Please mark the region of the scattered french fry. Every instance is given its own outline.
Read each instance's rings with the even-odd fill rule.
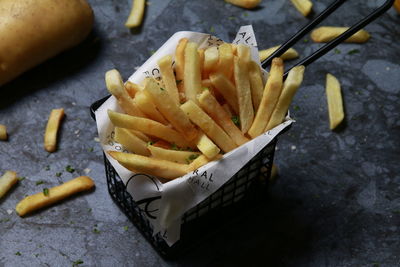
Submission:
[[[231,44],[225,43],[224,43],[219,46],[219,59],[217,68],[218,72],[224,74],[226,78],[230,79],[232,75],[233,69],[233,52]]]
[[[178,163],[187,164],[189,164],[195,159],[201,155],[202,154],[198,152],[186,151],[182,151],[162,148],[151,145],[149,145],[148,148],[153,158],[161,159]]]
[[[291,0],[291,1],[298,11],[303,14],[303,16],[307,17],[311,12],[312,11],[313,3],[309,0]]]
[[[400,0],[396,0],[394,4],[394,6],[398,13],[400,13]]]
[[[3,176],[0,177],[0,199],[18,182],[17,173],[12,171],[6,171]]]
[[[185,95],[184,76],[185,55],[185,51],[188,40],[187,38],[184,38],[180,39],[175,52],[175,68],[177,84],[178,89],[179,93],[180,101],[182,104],[186,99]]]
[[[115,133],[114,140],[121,144],[128,150],[136,154],[137,154],[145,156],[150,156],[151,154],[147,146],[147,143],[138,137],[131,131],[130,130],[118,127],[115,127]]]
[[[151,95],[150,97],[146,91],[141,91],[136,93],[134,100],[133,98],[134,103],[139,109],[142,112],[149,118],[153,120],[157,121],[165,125],[169,124],[168,123],[167,121],[157,109],[156,106],[153,101]]]
[[[199,150],[209,159],[213,159],[215,156],[219,154],[220,150],[204,133],[200,133],[196,141],[196,145]]]
[[[123,166],[127,169],[137,173],[144,173],[168,179],[173,179],[182,176],[187,173],[189,169],[189,165],[185,164],[175,163],[170,161],[153,158],[127,153],[111,151],[107,151],[109,155],[116,160]]]
[[[213,46],[206,49],[204,53],[204,59],[203,76],[207,77],[208,75],[216,69],[219,57],[218,47],[217,46]]]
[[[331,131],[332,130],[334,129],[343,121],[344,117],[343,103],[340,84],[336,77],[335,77],[331,74],[328,73],[326,77],[326,91],[328,106],[330,126]]]
[[[349,27],[338,27],[324,26],[313,30],[311,34],[311,39],[315,42],[319,43],[323,43],[328,42],[336,38],[343,33],[349,29]],[[347,39],[345,42],[352,43],[363,43],[367,42],[370,38],[370,34],[366,31],[362,29],[357,32]]]
[[[142,86],[139,85],[131,82],[129,81],[127,82],[126,82],[124,86],[125,86],[125,90],[126,90],[131,98],[134,98],[137,92],[139,92],[143,90]]]
[[[201,81],[200,62],[199,55],[197,51],[198,47],[197,43],[189,42],[186,46],[185,50],[184,71],[184,84],[186,99],[189,100],[189,99],[197,103],[197,96],[201,91]]]
[[[128,114],[133,116],[146,117],[140,109],[136,105],[133,100],[125,89],[121,76],[117,70],[114,69],[106,72],[105,77],[106,86],[109,92],[117,99],[119,104],[124,111]]]
[[[167,55],[158,60],[158,63],[162,76],[165,87],[169,95],[176,103],[179,106],[180,102],[178,90],[174,73],[172,67],[172,59],[171,55]]]
[[[282,90],[283,79],[283,75],[284,69],[283,60],[279,58],[274,58],[272,62],[271,68],[267,82],[264,89],[263,97],[253,123],[248,133],[253,139],[261,134],[262,134],[269,121]]]
[[[143,18],[146,1],[144,0],[133,0],[132,8],[129,16],[125,24],[126,27],[131,28],[137,27],[141,25]]]
[[[213,85],[224,98],[237,115],[238,113],[239,115],[239,108],[237,96],[237,93],[235,85],[226,77],[221,73],[214,73],[210,75],[210,79]]]
[[[84,191],[92,189],[94,186],[94,181],[90,177],[84,176],[80,176],[62,184],[58,186],[48,189],[47,194],[42,192],[26,197],[22,200],[16,205],[16,211],[21,217],[27,214],[42,208],[49,206],[66,198],[74,194]]]
[[[260,67],[256,62],[252,61],[249,64],[249,77],[251,89],[251,97],[253,105],[254,110],[257,111],[262,98],[263,90],[264,86],[263,85],[263,79]]]
[[[58,109],[53,109],[50,114],[47,124],[44,137],[44,146],[45,150],[49,152],[53,152],[56,151],[57,140],[57,136],[60,125],[61,122],[64,116],[64,110],[65,109],[62,108]]]
[[[260,60],[261,62],[268,58],[273,53],[278,49],[279,49],[280,46],[276,46],[264,50],[260,50],[259,53]],[[281,59],[284,60],[289,60],[298,58],[299,56],[298,52],[294,49],[293,48],[289,48],[285,53],[280,56]]]
[[[149,79],[146,83],[144,91],[148,92],[151,96],[158,109],[162,114],[176,129],[179,132],[189,141],[194,140],[197,136],[198,132],[194,125],[190,121],[188,117],[185,114],[170,96],[166,90],[159,87],[153,79]]]
[[[242,133],[247,133],[253,121],[254,117],[254,113],[251,95],[251,92],[249,76],[249,66],[251,58],[250,52],[250,48],[245,45],[241,44],[237,46],[238,56],[234,58],[234,77],[239,107],[240,126]]]
[[[189,100],[181,106],[181,108],[191,120],[191,121],[201,128],[216,144],[223,152],[228,152],[236,148],[236,145],[230,137],[210,118],[200,107],[196,105],[194,101]]]
[[[234,5],[248,9],[252,9],[258,6],[261,1],[262,0],[225,0],[225,1]]]
[[[0,124],[0,140],[6,141],[8,138],[7,129],[5,125]]]
[[[169,127],[157,122],[150,119],[132,116],[125,114],[119,113],[108,109],[108,114],[110,119],[114,126],[124,128],[140,131],[146,134],[160,138],[169,142],[174,143],[181,147],[192,147],[184,138],[181,134]]]
[[[199,96],[199,101],[201,108],[206,111],[211,118],[230,136],[235,143],[239,146],[250,140],[245,137],[236,125],[232,122],[231,117],[218,102],[207,89]]]
[[[277,103],[270,119],[264,131],[267,131],[273,128],[282,123],[288,110],[290,104],[293,98],[302,82],[304,74],[305,66],[297,66],[292,68],[289,73],[287,78],[284,83],[283,87],[282,92]]]

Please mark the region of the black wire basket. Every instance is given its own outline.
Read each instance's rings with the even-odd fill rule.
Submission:
[[[108,190],[112,198],[143,235],[147,239],[160,255],[167,259],[175,258],[180,254],[208,236],[215,234],[219,228],[214,225],[217,220],[220,226],[226,223],[233,217],[239,215],[238,210],[242,210],[265,195],[269,184],[275,148],[277,142],[277,138],[275,138],[244,166],[226,183],[214,193],[183,215],[181,225],[181,231],[180,240],[170,247],[164,240],[160,233],[153,235],[153,228],[146,216],[146,211],[140,207],[140,203],[135,202],[127,191],[126,187],[107,158],[104,156],[105,171],[107,180]],[[106,97],[92,104],[91,109],[91,115],[95,119],[94,113],[108,97]],[[214,227],[208,227],[211,223]],[[209,229],[215,229],[211,233]]]

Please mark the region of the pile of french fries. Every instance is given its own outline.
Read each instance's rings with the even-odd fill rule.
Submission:
[[[144,173],[167,179],[174,179],[198,168],[211,161],[220,159],[224,153],[228,152],[282,123],[295,92],[302,83],[305,66],[299,66],[292,69],[285,81],[283,80],[284,66],[281,58],[275,58],[272,62],[271,70],[265,84],[262,71],[258,63],[252,60],[250,47],[242,44],[236,45],[227,43],[202,49],[195,43],[184,38],[179,41],[174,55],[165,55],[157,61],[162,76],[157,78],[150,77],[145,79],[141,85],[127,81],[124,85],[122,78],[117,70],[111,70],[106,73],[105,78],[107,89],[117,100],[125,114],[109,110],[108,115],[115,128],[115,140],[131,153],[112,151],[106,152],[126,168],[136,173]]]

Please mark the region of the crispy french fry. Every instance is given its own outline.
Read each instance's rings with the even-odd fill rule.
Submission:
[[[200,155],[189,164],[188,171],[189,172],[193,171],[210,162],[210,158],[209,160],[205,155]]]
[[[349,27],[338,27],[324,26],[313,30],[311,34],[311,39],[315,42],[319,43],[323,43],[328,42],[334,39],[349,29]],[[367,42],[370,38],[370,34],[366,31],[362,29],[357,32],[347,39],[346,38],[345,42],[352,43],[362,43]]]
[[[394,4],[394,6],[398,13],[400,13],[400,0],[396,0]]]
[[[18,182],[17,173],[12,171],[6,171],[3,176],[0,177],[0,199],[11,189],[13,185],[14,185]]]
[[[147,143],[147,142],[151,141],[149,137],[142,133],[142,132],[130,129],[128,130],[130,131],[135,135],[142,140]]]
[[[284,83],[283,87],[282,92],[277,103],[270,119],[264,131],[267,131],[273,128],[282,123],[284,119],[289,107],[292,100],[302,82],[304,74],[305,66],[297,66],[292,68],[289,73],[287,78]]]
[[[175,55],[175,69],[177,84],[180,100],[181,104],[182,103],[186,100],[185,92],[184,79],[184,75],[185,55],[185,51],[188,40],[187,38],[181,38],[176,48]]]
[[[168,94],[165,89],[159,87],[153,79],[149,79],[146,84],[144,91],[149,93],[158,109],[162,114],[173,126],[179,132],[189,141],[194,140],[197,136],[198,133],[197,130],[186,115]]]
[[[213,46],[206,49],[204,55],[204,64],[203,71],[204,75],[203,76],[207,77],[208,75],[216,69],[219,57],[218,47],[217,46]]]
[[[251,95],[251,91],[249,77],[249,69],[248,67],[251,61],[250,48],[245,45],[241,44],[237,46],[238,56],[234,58],[234,80],[235,80],[239,109],[240,125],[242,133],[246,133],[250,128],[254,118],[254,113]]]
[[[248,9],[251,9],[257,7],[261,1],[262,0],[225,0],[225,1],[234,5]]]
[[[0,124],[0,140],[3,140],[4,141],[8,139],[7,129],[5,125]]]
[[[125,86],[125,89],[128,93],[131,98],[134,98],[135,94],[143,90],[143,87],[139,85],[129,81],[127,81],[124,86]]]
[[[193,123],[194,123],[198,126],[217,144],[219,148],[225,152],[228,152],[236,148],[236,145],[230,137],[197,105],[194,101],[189,100],[181,106],[182,111],[183,110]]]
[[[253,105],[254,111],[257,111],[261,101],[263,92],[264,85],[263,84],[263,79],[260,67],[256,62],[252,61],[251,61],[248,66],[249,66],[249,78],[251,89],[251,97]]]
[[[217,90],[225,99],[230,106],[234,111],[237,114],[239,114],[239,106],[237,97],[237,93],[235,85],[227,78],[221,73],[214,73],[210,75],[210,79],[213,85]]]
[[[187,100],[191,100],[197,103],[197,96],[201,91],[201,81],[200,62],[198,52],[197,53],[198,46],[196,43],[188,42],[185,49],[184,73],[184,81],[185,95]]]
[[[203,76],[204,62],[205,54],[205,50],[203,49],[198,49],[199,60],[200,64],[200,72],[202,78]]]
[[[131,131],[130,130],[118,127],[115,127],[115,134],[114,138],[118,143],[122,144],[125,148],[134,153],[137,154],[145,156],[150,156],[151,153],[147,147],[147,143],[138,137]]]
[[[212,159],[218,154],[219,154],[220,150],[204,133],[200,133],[196,141],[196,145],[197,147],[207,158]]]
[[[141,92],[136,93],[135,97],[133,100],[135,104],[139,109],[142,112],[149,118],[159,122],[165,125],[169,124],[168,123],[167,121],[157,109],[155,104],[151,96],[149,96],[148,92],[144,91],[139,91]]]
[[[136,105],[133,100],[125,89],[121,76],[117,70],[114,69],[106,72],[105,77],[106,86],[109,92],[116,97],[121,108],[128,114],[133,116],[146,117],[143,113]]]
[[[202,154],[198,152],[185,151],[181,151],[169,149],[166,149],[150,145],[148,147],[149,151],[150,150],[152,157],[159,159],[161,159],[178,163],[186,164],[190,164],[196,158]]]
[[[272,62],[271,68],[267,82],[265,86],[262,99],[259,108],[257,112],[253,123],[248,133],[252,138],[254,138],[261,134],[264,130],[268,123],[278,100],[282,90],[283,79],[283,75],[284,69],[283,60],[279,58],[274,58]]]
[[[331,74],[328,73],[326,77],[326,91],[328,106],[330,126],[331,131],[332,130],[334,129],[343,121],[344,117],[343,102],[341,92],[341,87],[339,82],[336,77],[335,77]]]
[[[145,6],[145,0],[133,0],[132,8],[129,16],[125,24],[126,27],[131,28],[137,27],[141,25],[143,18]]]
[[[224,74],[229,80],[232,75],[233,69],[233,52],[231,44],[227,43],[224,43],[219,46],[219,59],[217,68],[217,72]]]
[[[173,179],[185,175],[189,170],[187,164],[182,164],[164,160],[153,158],[127,153],[111,151],[106,152],[123,166],[129,170],[138,173],[143,173],[160,177],[167,179]]]
[[[57,140],[57,135],[60,124],[64,116],[64,110],[65,109],[62,108],[58,109],[53,109],[50,114],[47,124],[44,137],[44,146],[45,150],[49,152],[53,152],[56,150]]]
[[[20,201],[16,206],[16,211],[21,217],[36,210],[49,206],[66,198],[74,194],[91,189],[94,185],[93,181],[90,177],[84,176],[80,176],[62,184],[58,186],[48,189],[48,194],[44,195],[44,191],[27,197]]]
[[[271,54],[275,52],[280,46],[276,46],[264,50],[260,50],[259,53],[260,60],[261,62],[268,58]],[[293,48],[289,48],[285,53],[280,56],[283,60],[289,60],[294,59],[299,57],[299,56],[298,52],[294,49]]]
[[[227,103],[224,103],[222,106],[225,111],[229,116],[231,118],[233,115],[232,111],[230,107]]]
[[[170,55],[166,55],[158,61],[158,65],[159,65],[165,87],[169,95],[175,102],[179,106],[180,102],[178,90],[174,73],[172,67],[172,56]]]
[[[310,13],[312,11],[313,3],[309,0],[291,0],[292,3],[296,8],[299,12],[303,14],[303,16],[307,17]]]
[[[232,122],[231,117],[218,102],[207,89],[199,96],[199,101],[200,105],[217,124],[222,127],[225,132],[230,136],[235,143],[239,146],[250,140],[245,137],[236,125]]]
[[[125,114],[119,113],[108,109],[108,114],[110,119],[114,126],[123,128],[132,129],[137,131],[141,131],[142,133],[157,137],[164,140],[174,143],[181,147],[192,147],[184,138],[181,134],[167,126],[155,121],[145,118],[138,117],[132,116]]]

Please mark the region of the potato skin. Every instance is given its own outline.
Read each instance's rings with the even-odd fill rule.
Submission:
[[[0,0],[0,86],[6,83],[31,68],[56,55],[63,51],[76,45],[82,41],[89,33],[92,29],[94,17],[93,12],[86,0]]]

